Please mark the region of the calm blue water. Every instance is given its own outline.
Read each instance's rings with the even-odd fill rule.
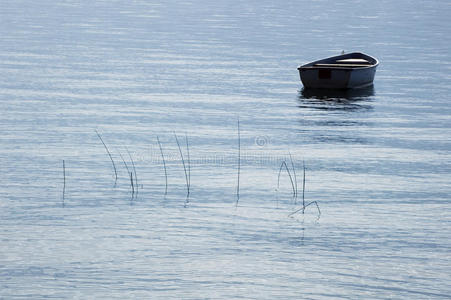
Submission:
[[[0,299],[78,298],[107,299],[200,299],[324,299],[328,298],[377,299],[425,299],[446,298],[451,294],[451,196],[451,58],[450,1],[429,1],[247,1],[59,1],[2,1],[0,12]],[[321,94],[303,91],[296,69],[298,65],[344,51],[363,51],[381,60],[373,88],[353,93]],[[288,215],[301,207],[304,164],[305,168],[305,202],[316,201],[322,213],[312,203],[303,214]],[[239,201],[237,205],[238,161],[238,118],[240,127]],[[113,165],[95,130],[106,143],[116,167],[117,180]],[[284,169],[278,179],[279,168],[286,161],[294,185]],[[184,157],[186,176],[174,134],[178,137]],[[165,171],[157,139],[161,142],[167,173],[167,195]],[[293,199],[293,187],[298,190],[298,199]],[[133,174],[133,194],[129,172]],[[187,198],[187,180],[191,191]]]

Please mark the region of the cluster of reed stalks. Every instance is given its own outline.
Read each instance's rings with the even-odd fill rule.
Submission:
[[[296,173],[295,165],[292,158],[291,153],[289,153],[291,168],[293,175],[293,177],[291,173],[286,161],[282,161],[279,170],[278,174],[277,187],[277,192],[280,187],[280,179],[282,171],[285,169],[289,177],[292,188],[293,198],[294,205],[297,205],[298,195],[298,183]],[[316,205],[318,212],[318,218],[321,214],[321,211],[317,202],[318,201],[311,201],[306,204],[305,197],[306,170],[305,166],[305,162],[303,159],[303,169],[302,192],[302,203],[301,207],[289,214],[289,218],[290,217],[299,212],[305,213],[306,208],[314,203]]]
[[[185,204],[189,203],[190,190],[191,184],[191,168],[189,147],[189,143],[187,134],[185,134],[186,152],[187,159],[185,162],[185,158],[177,135],[174,131],[175,142],[176,141],[181,159],[185,175],[187,193],[186,197]],[[132,156],[127,146],[123,146],[128,154],[129,160],[131,164],[131,169],[129,166],[123,156],[120,150],[116,149],[127,171],[127,173],[130,178],[130,184],[132,200],[137,198],[139,190],[138,178],[134,161]],[[101,142],[111,162],[114,173],[114,187],[116,187],[118,175],[116,165],[110,150],[102,137],[99,132],[95,130],[96,134]],[[163,163],[165,178],[165,195],[167,195],[168,189],[168,176],[166,162],[164,154],[162,145],[158,136],[156,137]],[[64,174],[64,188],[65,186],[65,172]],[[63,201],[64,199],[64,191],[63,193]],[[63,165],[64,167],[64,160]]]
[[[189,199],[191,191],[191,168],[189,142],[187,133],[185,137],[186,153],[183,151],[177,134],[173,132],[180,156],[185,176],[186,192],[185,207],[189,203]],[[277,191],[279,191],[280,185],[281,174],[284,169],[287,173],[292,189],[294,206],[298,204],[298,183],[295,166],[291,153],[288,153],[290,161],[290,168],[285,160],[281,163],[278,174],[277,181]],[[134,160],[128,148],[123,146],[128,155],[131,166],[127,163],[121,151],[116,148],[125,168],[130,179],[131,201],[137,198],[139,191],[138,178]],[[238,117],[237,124],[237,173],[236,196],[236,201],[235,206],[238,207],[240,196],[240,183],[241,161],[241,143],[240,122]],[[289,214],[290,217],[299,212],[305,213],[306,208],[313,204],[317,206],[318,217],[322,214],[317,201],[312,201],[306,204],[305,197],[306,172],[305,163],[303,160],[302,198],[302,205]],[[111,162],[114,173],[114,188],[117,184],[118,174],[115,162],[110,150],[99,132],[95,130],[96,134],[103,146]],[[168,192],[168,175],[165,157],[162,145],[158,136],[156,138],[159,148],[163,164],[165,179],[165,190],[164,195],[166,196]],[[63,162],[63,183],[62,204],[65,205],[66,175],[66,167],[64,159]]]

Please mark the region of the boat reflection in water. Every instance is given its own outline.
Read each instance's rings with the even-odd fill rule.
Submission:
[[[304,88],[299,92],[298,99],[300,103],[300,107],[306,107],[320,109],[340,109],[344,110],[367,109],[371,109],[372,107],[368,102],[372,101],[373,96],[375,95],[374,86],[372,85],[368,87],[357,89],[314,89]]]
[[[301,93],[304,98],[309,99],[317,99],[326,100],[341,99],[339,98],[350,100],[362,100],[369,97],[374,96],[374,86],[372,85],[366,88],[354,89],[316,89],[306,88],[302,89]]]
[[[372,86],[362,89],[351,89],[343,90],[335,89],[331,90],[325,89],[304,89],[298,92],[298,106],[302,112],[298,120],[300,130],[303,134],[303,140],[307,143],[318,143],[328,145],[348,144],[357,145],[367,145],[373,143],[372,139],[367,133],[366,129],[374,126],[371,120],[371,113],[374,109],[373,103],[374,99],[374,88]]]

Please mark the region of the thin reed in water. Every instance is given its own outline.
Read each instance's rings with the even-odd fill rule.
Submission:
[[[66,179],[65,164],[65,160],[63,160],[63,186],[62,201],[62,205],[64,208],[65,204],[65,195],[66,183]]]
[[[168,184],[168,180],[167,171],[165,160],[161,143],[160,142],[159,138],[157,135],[157,139],[160,150],[161,155],[163,163],[165,175],[165,195],[167,195]]]
[[[318,212],[318,218],[321,214],[321,211],[317,202],[318,201],[313,201],[311,202],[304,206],[304,205],[300,208],[296,210],[288,215],[289,217],[293,215],[302,210],[303,214],[304,214],[306,208],[312,204],[315,204],[317,208]]]
[[[187,192],[187,200],[186,200],[188,203],[188,199],[190,194],[190,186],[189,182],[190,180],[188,177],[187,169],[186,166],[185,162],[181,148],[178,138],[175,132],[174,131],[174,135],[178,146],[179,152],[181,157],[184,170],[186,182]]]
[[[128,174],[130,173],[130,171],[127,164],[124,159],[120,151],[118,151],[119,154],[123,163],[124,164]]]
[[[303,213],[305,212],[305,190],[306,174],[305,162],[303,159],[303,182],[302,197]],[[318,204],[316,204],[318,208],[319,211],[319,209]]]
[[[128,173],[130,174],[130,179],[132,190],[132,195],[131,200],[135,199],[134,198],[135,188],[134,190],[133,176],[133,172]]]
[[[296,195],[295,185],[294,184],[293,179],[290,172],[288,167],[285,161],[283,161],[279,169],[278,177],[277,190],[279,189],[280,185],[280,177],[283,167],[285,167],[285,169],[287,172],[288,173],[292,188],[293,193],[293,197],[297,196]]]
[[[237,198],[236,203],[236,207],[238,206],[240,195],[240,177],[241,159],[240,155],[241,151],[240,130],[240,121],[238,116],[237,123],[237,127],[238,145],[238,161],[237,180],[237,188],[236,192]]]
[[[130,160],[132,164],[133,170],[135,177],[136,194],[136,198],[138,194],[138,182],[136,170],[134,162],[132,157],[131,154],[126,146],[125,147],[127,152],[129,156]]]
[[[302,207],[301,207],[288,215],[289,217],[301,211],[302,211],[302,214],[306,214],[305,213],[306,208],[313,204],[315,204],[317,208],[318,212],[318,219],[319,219],[321,215],[321,211],[319,207],[319,205],[317,201],[312,201],[306,204],[305,203],[305,191],[306,173],[305,162],[303,159],[303,184],[302,203]]]
[[[103,140],[101,136],[98,132],[99,131],[95,130],[96,133],[103,145],[104,146],[107,153],[112,163],[115,175],[115,181],[114,186],[116,186],[117,180],[117,172],[115,164],[111,154],[108,148]]]
[[[292,168],[294,177],[295,188],[294,201],[295,205],[297,204],[298,190],[297,178],[296,174],[295,167],[292,157],[291,153],[289,151],[289,155]]]
[[[190,156],[189,145],[187,133],[185,133],[186,148],[187,152],[187,156],[188,172],[188,184],[190,190],[191,182],[191,173]]]
[[[120,151],[118,151],[119,154],[127,171],[128,176],[131,173],[127,164]],[[132,181],[130,186],[132,189],[132,196],[134,193],[134,186]]]

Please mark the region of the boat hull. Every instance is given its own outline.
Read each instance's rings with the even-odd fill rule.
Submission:
[[[298,68],[301,81],[305,88],[313,88],[317,89],[321,88],[330,89],[341,89],[364,88],[372,85],[374,80],[375,75],[378,64],[377,60],[361,53],[352,53],[350,54],[338,56],[318,61],[302,66]],[[335,63],[339,61],[353,60],[351,59],[364,60],[366,64]]]

